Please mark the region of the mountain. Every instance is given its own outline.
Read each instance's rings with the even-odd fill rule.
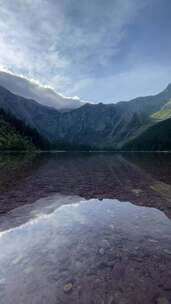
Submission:
[[[152,117],[155,121],[159,121],[164,120],[171,117],[171,100],[169,100],[161,109],[161,110],[153,114]]]
[[[33,100],[29,100],[14,94],[2,87],[0,87],[0,108],[6,112],[11,114],[18,119],[22,121],[28,126],[35,130],[51,144],[51,148],[63,149],[121,149],[130,141],[137,137],[150,127],[158,123],[158,121],[154,117],[154,115],[166,106],[171,98],[171,84],[165,90],[157,95],[137,98],[128,102],[120,102],[116,104],[85,104],[77,109],[65,112],[62,112],[50,107],[42,105]]]
[[[167,151],[171,150],[171,118],[169,118],[157,124],[156,124],[149,128],[145,131],[139,136],[133,140],[127,143],[123,148],[123,150],[134,151]]]
[[[169,96],[170,94],[171,89],[171,85],[169,85],[166,89],[165,91],[167,99],[167,100],[161,108],[150,116],[151,126],[149,126],[142,132],[126,143],[122,148],[123,150],[146,151],[164,151],[171,150],[171,100]]]
[[[7,121],[2,113],[0,113],[0,151],[9,150],[34,150],[35,148],[35,147],[31,141],[26,137],[22,136],[19,132],[18,133],[11,123]]]
[[[27,99],[32,99],[36,101],[41,104],[49,106],[55,108],[59,110],[66,111],[73,109],[75,109],[81,107],[84,103],[77,98],[67,97],[65,97],[62,95],[53,90],[53,89],[46,86],[42,86],[35,82],[36,81],[31,81],[23,77],[18,76],[11,73],[3,72],[5,71],[0,71],[0,85],[16,95],[22,96],[23,97]]]
[[[0,110],[0,151],[15,151],[32,150],[43,149],[47,147],[48,147],[48,142],[41,137],[37,132],[38,131],[34,130],[27,126],[21,121],[17,119],[10,114],[5,113],[3,110]]]

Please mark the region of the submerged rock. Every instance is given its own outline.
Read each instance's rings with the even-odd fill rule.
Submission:
[[[102,255],[104,255],[105,251],[104,248],[100,248],[99,250],[99,254]]]
[[[110,248],[110,244],[108,240],[104,239],[103,241],[102,239],[101,245],[104,246],[102,247],[107,249]]]
[[[64,292],[67,293],[71,292],[73,288],[73,284],[72,283],[68,283],[64,285]]]
[[[165,249],[164,248],[164,252],[169,255],[171,255],[171,250]]]
[[[157,299],[157,304],[169,304],[169,300],[168,302],[167,298],[163,297],[161,297]]]

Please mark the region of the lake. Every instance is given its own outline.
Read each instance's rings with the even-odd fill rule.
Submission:
[[[64,153],[11,154],[0,154],[0,304],[97,304],[167,304],[171,303],[171,153],[127,153],[123,154],[111,153]]]

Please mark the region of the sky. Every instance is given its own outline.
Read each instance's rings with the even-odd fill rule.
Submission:
[[[131,99],[137,96],[156,94],[165,88],[171,81],[171,0],[165,0],[38,0],[0,0],[0,70],[8,71],[16,75],[20,75],[43,85],[47,85],[65,96],[77,96],[83,100],[108,103]]]

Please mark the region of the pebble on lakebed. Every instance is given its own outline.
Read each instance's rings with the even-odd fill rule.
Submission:
[[[102,255],[104,255],[105,251],[104,248],[100,248],[99,250],[99,254]]]
[[[73,287],[73,284],[72,283],[68,283],[64,285],[64,292],[67,293],[71,292]]]
[[[169,300],[168,302],[167,298],[163,297],[161,297],[157,299],[157,304],[169,304]]]
[[[164,248],[164,252],[169,255],[171,255],[171,250],[165,249]]]

